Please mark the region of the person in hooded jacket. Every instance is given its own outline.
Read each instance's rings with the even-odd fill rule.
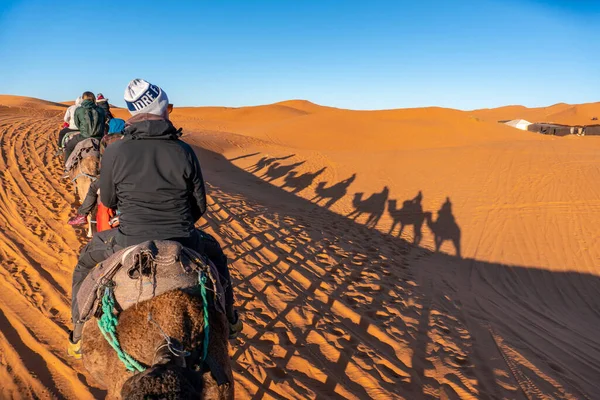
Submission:
[[[121,249],[150,240],[174,240],[206,256],[215,264],[225,291],[226,312],[230,325],[230,337],[235,337],[242,329],[242,323],[233,307],[233,290],[225,256],[217,240],[196,228],[195,223],[206,212],[206,192],[199,161],[191,146],[179,139],[181,132],[175,128],[169,119],[169,113],[171,109],[166,92],[159,87],[141,79],[133,79],[125,89],[125,101],[132,116],[127,122],[123,138],[107,147],[103,156],[99,182],[100,198],[105,206],[120,210],[120,227],[96,234],[83,250],[73,274],[72,295],[72,315],[74,328],[70,336],[68,354],[77,358],[81,358],[79,341],[83,324],[79,319],[76,301],[78,291],[82,282],[94,266]]]
[[[107,98],[104,97],[102,93],[98,93],[97,97],[96,98],[96,102],[97,106],[103,109],[105,113],[105,133],[108,133],[109,125],[109,121],[111,121],[114,117],[111,112],[110,109],[110,105]]]
[[[108,103],[108,99],[105,98],[102,93],[98,93],[97,97],[96,98],[96,102],[97,106],[103,109],[105,113],[105,122],[107,123],[113,118],[114,118],[110,110],[110,104]]]
[[[82,102],[80,106],[74,110],[74,121],[80,132],[80,134],[73,137],[65,146],[65,160],[67,160],[78,143],[88,138],[95,138],[100,140],[104,134],[105,130],[105,115],[104,110],[95,104],[95,95],[91,92],[84,92],[82,95]]]
[[[64,120],[63,129],[60,130],[58,136],[58,148],[62,149],[63,140],[65,136],[71,132],[77,132],[78,128],[74,120],[75,110],[81,105],[82,101],[82,97],[80,96],[76,99],[75,104],[68,107],[66,111],[64,116]]]

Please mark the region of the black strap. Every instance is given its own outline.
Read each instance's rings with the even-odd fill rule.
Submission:
[[[229,379],[225,372],[222,368],[212,357],[213,356],[208,355],[204,362],[208,367],[217,383],[220,386],[224,384],[230,383]]]

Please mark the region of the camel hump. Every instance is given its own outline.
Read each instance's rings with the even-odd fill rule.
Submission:
[[[140,244],[123,249],[96,266],[88,275],[82,284],[77,296],[77,305],[79,309],[82,323],[96,314],[104,288],[112,286],[116,302],[121,310],[125,310],[136,304],[150,299],[169,291],[178,289],[191,292],[197,289],[201,274],[205,274],[211,283],[217,308],[224,313],[224,292],[219,281],[217,272],[214,266],[207,258],[191,249],[184,247],[179,242],[158,240],[144,242]]]

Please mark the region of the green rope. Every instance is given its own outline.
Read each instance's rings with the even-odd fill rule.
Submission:
[[[142,372],[146,369],[141,365],[132,357],[122,349],[116,336],[116,330],[118,323],[118,318],[113,312],[115,304],[113,293],[110,287],[106,287],[104,295],[102,298],[102,315],[100,319],[98,319],[98,326],[104,337],[111,346],[116,352],[119,358],[130,372]]]
[[[208,354],[209,336],[209,319],[208,306],[206,286],[206,282],[207,278],[204,272],[199,274],[199,280],[202,298],[203,302],[204,318],[204,334],[203,349],[202,362],[205,361]]]

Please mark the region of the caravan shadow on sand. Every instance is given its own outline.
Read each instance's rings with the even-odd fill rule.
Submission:
[[[321,200],[327,200],[322,207],[329,208],[346,195],[349,187],[354,181],[356,178],[356,173],[350,177],[344,180],[330,186],[326,188],[327,182],[322,181],[318,183],[315,189],[316,195],[310,200],[316,204],[320,204]]]
[[[422,238],[422,226],[425,220],[425,214],[422,207],[422,192],[419,191],[415,198],[403,201],[401,209],[397,207],[397,200],[388,200],[388,212],[393,221],[390,229],[389,234],[393,234],[395,227],[399,225],[398,237],[400,238],[406,225],[413,225],[413,244],[418,246]]]
[[[270,166],[274,163],[286,160],[294,156],[293,154],[287,156],[281,157],[272,157],[264,156],[256,162],[257,163],[248,168],[248,171],[252,173],[257,173]],[[254,153],[248,155],[242,156],[235,158],[231,161],[253,156],[261,153]]]
[[[362,215],[366,215],[367,217],[365,224],[368,228],[376,228],[385,210],[387,200],[389,196],[389,189],[386,185],[381,192],[373,194],[365,200],[362,199],[365,193],[355,193],[352,203],[352,205],[356,209],[346,216],[357,222]]]
[[[452,204],[448,196],[438,212],[437,220],[433,221],[431,212],[424,213],[427,225],[432,232],[434,236],[435,249],[439,252],[441,247],[445,241],[450,241],[453,243],[457,257],[461,257],[461,231],[452,212]]]
[[[311,173],[309,172],[299,175],[294,171],[289,172],[284,178],[284,184],[281,186],[283,189],[288,188],[292,189],[291,193],[295,194],[300,192],[308,188],[318,176],[322,174],[326,169],[324,166],[323,168],[315,172]]]
[[[415,247],[402,239],[365,226],[270,184],[248,194],[240,191],[241,182],[259,185],[262,180],[228,162],[219,154],[198,148],[209,184],[211,207],[202,227],[215,229],[231,261],[237,304],[247,326],[232,351],[239,392],[258,400],[266,397],[365,398],[391,398],[399,396],[412,399],[448,397],[514,398],[570,396],[578,398],[600,392],[600,385],[595,378],[600,372],[600,340],[593,333],[600,329],[600,315],[593,310],[600,308],[600,280],[596,276],[577,273],[561,273],[460,258]],[[376,194],[377,204],[388,199],[386,188]],[[437,223],[449,207],[443,206]],[[219,176],[227,176],[227,181],[219,181]],[[372,214],[380,215],[379,206]]]
[[[269,166],[266,172],[261,176],[268,182],[272,182],[277,179],[282,178],[299,166],[305,163],[305,161],[302,161],[286,165],[279,162],[275,162]]]

